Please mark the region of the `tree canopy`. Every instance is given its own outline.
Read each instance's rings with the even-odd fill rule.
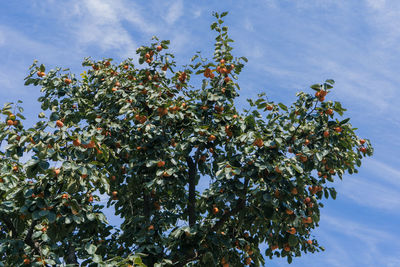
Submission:
[[[87,58],[82,63],[87,69],[78,77],[66,69],[58,68],[46,71],[45,66],[34,62],[24,85],[40,86],[42,94],[39,99],[42,110],[37,123],[31,128],[24,127],[23,109],[19,104],[8,103],[1,110],[4,119],[0,124],[0,266],[51,266],[64,264],[90,266],[225,266],[262,265],[266,258],[286,257],[289,263],[296,257],[308,252],[314,253],[323,249],[311,233],[318,227],[323,198],[336,197],[336,191],[331,185],[335,178],[342,178],[345,173],[356,173],[363,157],[373,153],[370,141],[358,137],[348,118],[340,118],[346,111],[339,102],[328,98],[335,82],[331,80],[312,85],[308,92],[298,92],[296,101],[289,106],[269,100],[265,94],[259,94],[257,99],[248,100],[249,107],[240,111],[234,101],[239,95],[238,76],[248,59],[233,56],[227,27],[222,24],[226,13],[215,13],[216,22],[210,27],[217,34],[213,56],[210,60],[197,53],[186,66],[177,67],[173,54],[166,52],[170,42],[154,38],[151,44],[137,49],[139,63],[130,58],[115,65],[111,58],[98,61]],[[107,222],[99,197],[103,197],[123,221],[117,228]],[[265,251],[259,250],[262,243],[269,244]],[[204,189],[199,186],[199,181],[210,186]]]

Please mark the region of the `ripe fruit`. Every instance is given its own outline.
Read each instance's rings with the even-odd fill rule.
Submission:
[[[332,115],[333,114],[333,110],[332,109],[328,109],[324,112],[328,115]]]
[[[81,177],[83,179],[87,178],[89,176],[86,174],[82,174]]]
[[[312,218],[310,217],[306,217],[308,218],[303,218],[302,221],[304,224],[308,224],[312,223]]]
[[[208,142],[209,140],[210,142],[216,140],[216,137],[214,135],[210,135],[208,138]]]
[[[365,139],[360,139],[360,144],[362,145],[366,142]]]
[[[72,80],[67,78],[65,78],[64,81],[64,83],[68,85],[72,83]]]
[[[161,167],[160,168],[165,166],[165,161],[160,161],[158,162],[157,163],[157,167]]]
[[[311,200],[310,197],[306,197],[304,201],[306,203],[310,203]]]
[[[231,80],[230,79],[229,77],[225,77],[224,80],[225,83],[227,83]]]
[[[273,245],[269,247],[271,248],[269,249],[273,250],[278,249],[279,246],[277,245]]]
[[[329,137],[330,134],[328,130],[327,130],[325,131],[324,131],[323,135],[325,138]]]
[[[213,207],[213,210],[212,211],[214,215],[218,213],[219,211],[218,207]]]
[[[61,120],[57,120],[56,122],[56,126],[60,128],[61,128],[65,125],[64,124]]]
[[[362,147],[358,149],[363,153],[366,153],[367,151],[368,150],[364,147]]]
[[[287,232],[291,234],[295,234],[296,233],[296,229],[293,227],[291,227]]]
[[[291,249],[289,245],[290,244],[285,244],[284,246],[284,250],[287,252],[289,252]]]
[[[276,166],[275,169],[276,172],[280,174],[281,173],[283,172],[278,168],[280,167]]]
[[[29,265],[31,261],[30,260],[30,259],[25,258],[23,262],[24,262],[25,265]]]
[[[124,65],[123,67],[125,70],[129,69],[129,66],[128,65]]]
[[[221,59],[220,62],[220,64],[225,64],[225,60],[223,59]]]
[[[294,213],[292,210],[288,209],[286,209],[286,214],[291,215]]]
[[[60,173],[60,169],[54,169],[54,172],[57,177]]]
[[[307,146],[310,142],[307,138],[304,143],[304,145],[306,145]]]
[[[162,46],[160,45],[159,46],[158,45],[156,49],[158,50],[156,51],[161,51],[162,50]]]
[[[89,196],[88,200],[89,202],[93,202],[93,196]]]
[[[298,193],[298,192],[297,188],[293,188],[291,191],[291,192],[293,195],[297,195]]]
[[[272,105],[268,105],[267,104],[266,109],[270,111],[271,109],[272,111],[273,107]]]
[[[246,257],[246,265],[250,265],[252,260],[249,256],[247,259]]]
[[[116,176],[112,175],[114,176],[111,176],[111,180],[114,181],[116,180]]]
[[[38,77],[44,77],[45,75],[45,73],[40,71],[38,71],[37,74]]]
[[[339,133],[342,132],[342,128],[340,127],[335,127],[335,131]]]
[[[66,193],[65,193],[63,194],[62,195],[62,199],[68,199],[69,197],[70,196]]]
[[[312,240],[307,240],[307,242],[310,246],[312,244]]]
[[[75,139],[73,142],[73,145],[76,146],[80,146],[81,144],[80,140],[79,139]]]
[[[112,92],[114,92],[118,90],[118,89],[114,87],[110,90],[112,90]]]
[[[7,124],[8,126],[12,126],[14,122],[11,120],[7,120]]]
[[[168,174],[168,172],[164,171],[163,174],[164,177],[168,177],[172,175]]]
[[[148,228],[149,231],[154,230],[154,225],[150,225]]]
[[[118,192],[117,191],[113,191],[112,194],[112,195],[114,199],[117,198]]]
[[[253,144],[258,147],[260,148],[263,147],[264,143],[262,139],[261,138],[257,138],[254,142]]]

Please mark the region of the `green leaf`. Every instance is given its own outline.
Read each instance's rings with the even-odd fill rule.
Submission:
[[[220,14],[220,16],[221,18],[226,16],[227,14],[228,16],[228,12],[224,12]]]
[[[284,104],[280,103],[278,104],[281,109],[285,111],[288,111],[287,105],[286,107]]]
[[[297,172],[302,173],[303,173],[303,171],[302,167],[297,164],[293,164],[293,162],[291,165]]]
[[[92,255],[96,252],[97,248],[95,245],[89,243],[85,245],[85,249],[88,253],[88,254]]]
[[[317,91],[321,89],[322,85],[320,84],[314,84],[310,86],[310,88]]]
[[[296,235],[290,235],[288,240],[289,244],[291,247],[295,247],[298,243],[298,237],[297,239]]]

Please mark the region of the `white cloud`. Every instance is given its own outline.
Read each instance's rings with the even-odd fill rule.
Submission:
[[[182,16],[183,12],[183,2],[182,0],[179,0],[175,1],[171,4],[165,17],[165,21],[169,24],[173,24],[174,23]]]
[[[400,201],[399,188],[395,188],[388,186],[384,186],[378,181],[373,181],[369,180],[365,177],[361,177],[359,175],[356,177],[348,177],[342,182],[337,185],[338,190],[339,194],[343,194],[349,199],[360,205],[392,213],[397,211],[400,205]]]

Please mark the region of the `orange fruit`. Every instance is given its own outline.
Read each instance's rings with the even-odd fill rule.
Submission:
[[[165,165],[165,161],[161,161],[157,162],[157,167],[164,167]]]
[[[148,228],[149,231],[154,230],[154,225],[150,225]]]
[[[287,232],[291,234],[295,234],[296,233],[296,229],[293,227],[291,227]]]
[[[162,46],[160,45],[159,46],[158,45],[156,49],[158,50],[156,51],[161,51],[162,50]]]
[[[310,203],[311,200],[310,197],[306,197],[304,201],[306,203]]]
[[[60,174],[60,169],[54,169],[54,172],[56,176]]]
[[[327,130],[325,131],[324,131],[323,135],[325,138],[329,137],[330,134],[328,130]]]
[[[64,81],[64,83],[68,85],[72,83],[72,80],[67,78],[65,78]]]
[[[213,210],[212,211],[214,215],[218,213],[219,211],[218,207],[213,207]]]
[[[60,128],[61,128],[65,125],[64,124],[61,120],[57,120],[56,122],[56,126]]]
[[[365,139],[360,139],[360,144],[362,145],[366,142]]]
[[[282,171],[280,170],[278,166],[277,167],[276,165],[275,170],[277,173],[282,173]]]
[[[216,140],[216,137],[214,135],[210,135],[208,138],[208,142],[209,140],[210,142]]]
[[[287,252],[289,252],[291,249],[289,245],[290,244],[285,244],[284,246],[284,250]]]
[[[93,196],[89,196],[88,200],[89,202],[93,202]]]
[[[270,111],[271,110],[273,109],[273,105],[268,105],[267,104],[266,109]]]
[[[25,265],[29,265],[31,261],[30,260],[30,259],[25,258],[23,262],[24,262]]]
[[[247,258],[246,259],[246,265],[250,265],[252,261],[253,260],[249,257]]]
[[[362,147],[358,149],[363,153],[366,153],[367,151],[368,150],[364,147]]]
[[[73,142],[73,145],[76,146],[80,146],[81,144],[80,140],[79,139],[75,139]]]
[[[62,199],[68,199],[69,197],[70,196],[66,193],[65,193],[63,194],[62,195]]]
[[[328,109],[324,112],[328,115],[332,115],[333,114],[333,110],[332,109]]]
[[[294,195],[298,194],[298,192],[297,188],[293,188],[291,191],[292,194]]]
[[[288,209],[286,209],[286,214],[291,215],[294,213],[292,210]]]
[[[313,243],[312,240],[307,240],[307,243],[310,245]]]
[[[253,145],[254,145],[260,148],[263,147],[264,143],[262,139],[261,138],[257,138],[254,142]]]
[[[7,120],[7,125],[9,126],[13,125],[14,122],[11,120]]]
[[[342,128],[340,127],[335,127],[335,131],[339,133],[342,132]]]

